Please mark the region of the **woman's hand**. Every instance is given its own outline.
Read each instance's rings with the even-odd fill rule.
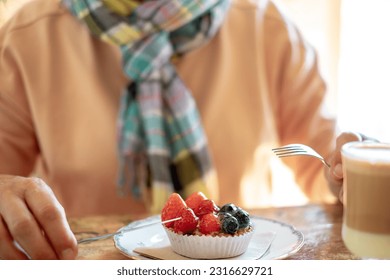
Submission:
[[[0,259],[74,259],[77,255],[77,242],[67,222],[64,210],[55,197],[50,187],[42,180],[38,178],[29,178],[4,175],[0,175]],[[26,252],[19,250],[15,242]]]
[[[330,168],[326,168],[325,175],[328,181],[330,189],[335,196],[338,197],[341,202],[343,202],[343,171],[341,157],[341,149],[344,144],[349,142],[356,141],[373,141],[377,142],[377,140],[368,137],[364,135],[359,133],[349,132],[344,132],[337,137],[335,151],[331,155],[328,160],[328,161],[331,166]]]

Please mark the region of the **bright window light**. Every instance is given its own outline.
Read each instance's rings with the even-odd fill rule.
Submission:
[[[340,51],[338,103],[339,126],[343,129],[359,131],[371,136],[376,137],[382,141],[390,141],[390,101],[390,19],[389,15],[390,9],[390,0],[343,0],[341,12],[341,47]]]

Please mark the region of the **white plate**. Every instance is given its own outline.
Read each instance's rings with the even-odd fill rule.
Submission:
[[[268,251],[260,259],[281,259],[286,258],[297,252],[304,245],[304,238],[303,234],[292,226],[278,221],[255,216],[251,217],[256,233],[260,238],[262,234],[273,233],[274,235],[274,239]],[[133,251],[138,248],[168,248],[170,247],[168,238],[161,224],[156,224],[151,226],[122,234],[119,234],[114,237],[115,246],[124,254],[130,258],[135,259],[149,259]],[[156,221],[160,219],[160,216],[153,216],[146,219],[133,222],[122,228],[123,229],[138,226]],[[248,250],[247,259],[257,259],[256,254],[249,253],[252,250]],[[171,257],[176,255],[178,260],[181,258],[170,249],[170,256],[165,259],[177,259]],[[253,238],[251,243],[259,242],[259,239]]]

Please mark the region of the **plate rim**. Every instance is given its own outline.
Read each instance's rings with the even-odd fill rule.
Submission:
[[[303,246],[305,242],[304,234],[300,231],[294,226],[290,224],[270,218],[259,216],[261,215],[250,215],[251,219],[261,220],[277,224],[290,229],[292,234],[297,237],[297,241],[292,248],[292,249],[285,253],[269,260],[278,260],[285,259],[294,254],[298,252]],[[114,246],[123,254],[127,257],[134,260],[153,260],[152,258],[148,258],[140,255],[131,255],[126,252],[121,247],[118,243],[119,243],[119,238],[123,237],[123,233],[117,235],[115,235],[113,239],[114,239]],[[142,223],[149,222],[153,221],[160,218],[160,215],[153,215],[142,219],[133,221],[117,230],[120,231],[130,226],[134,227]]]
[[[291,232],[296,236],[297,236],[297,242],[290,251],[285,254],[281,255],[276,258],[271,259],[274,260],[284,259],[298,252],[303,246],[305,242],[304,234],[294,226],[290,224],[284,222],[269,218],[260,216],[258,215],[254,215],[250,217],[252,218],[266,220],[270,222],[279,224],[280,225],[290,228]]]

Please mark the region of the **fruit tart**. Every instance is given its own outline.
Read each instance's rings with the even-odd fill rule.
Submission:
[[[247,249],[250,241],[254,232],[254,229],[248,213],[239,207],[231,203],[218,207],[213,200],[209,199],[201,192],[195,192],[185,200],[177,193],[171,194],[164,206],[161,213],[161,220],[163,221],[179,217],[182,219],[176,221],[164,224],[164,228],[170,241],[172,249],[177,253],[186,257],[197,259],[218,259],[234,257],[243,254]]]

